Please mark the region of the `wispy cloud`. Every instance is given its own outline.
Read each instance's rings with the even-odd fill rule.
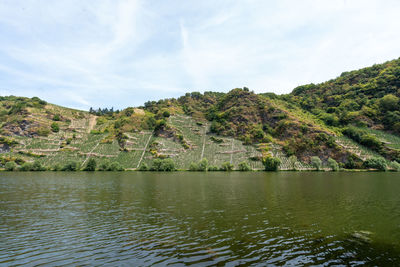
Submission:
[[[334,77],[345,71],[399,57],[400,37],[399,2],[395,0],[380,1],[376,0],[291,1],[287,0],[255,1],[208,1],[189,2],[183,1],[99,0],[82,1],[74,0],[46,1],[40,0],[9,1],[0,1],[0,94],[35,95],[58,104],[83,108],[102,106],[126,107],[165,97],[176,97],[187,91],[199,91],[210,90],[227,91],[235,87],[247,86],[258,92],[271,91],[278,93],[287,93],[297,85],[313,82],[320,82]]]

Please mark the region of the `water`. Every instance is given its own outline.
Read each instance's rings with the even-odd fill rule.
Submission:
[[[243,173],[139,173],[133,172],[111,173],[0,173],[0,265],[129,265],[133,266],[154,265],[228,265],[320,265],[339,264],[400,265],[400,175],[395,173],[319,173],[315,172]]]

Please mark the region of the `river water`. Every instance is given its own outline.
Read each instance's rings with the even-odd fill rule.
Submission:
[[[158,173],[147,172],[93,173],[59,173],[54,172],[32,173],[12,173],[2,172],[0,176],[0,265],[128,265],[133,266],[164,265],[224,265],[228,266],[247,265],[317,265],[339,264],[352,265],[400,265],[400,175],[396,173],[370,173],[279,172],[275,173],[257,172],[242,173],[234,172],[194,173],[190,172]]]

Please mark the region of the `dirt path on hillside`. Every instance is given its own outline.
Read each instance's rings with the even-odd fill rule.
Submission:
[[[97,116],[91,115],[90,114],[88,127],[87,132],[88,133],[90,133],[93,129],[96,124],[97,120]]]
[[[201,158],[200,160],[202,160],[204,156],[204,152],[205,148],[206,138],[207,125],[207,123],[204,127],[203,143],[202,149]]]
[[[137,170],[139,168],[141,163],[143,159],[149,143],[151,139],[152,135],[153,137],[153,132],[152,132],[149,137],[147,141],[147,143],[146,143],[144,148],[140,159],[137,166]]]

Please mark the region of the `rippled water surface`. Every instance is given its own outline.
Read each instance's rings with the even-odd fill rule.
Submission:
[[[0,265],[102,265],[191,265],[285,265],[343,264],[400,265],[400,175],[395,173],[319,173],[315,172],[245,173],[195,173],[181,172],[168,174],[128,172],[122,173],[48,173],[0,173]]]

